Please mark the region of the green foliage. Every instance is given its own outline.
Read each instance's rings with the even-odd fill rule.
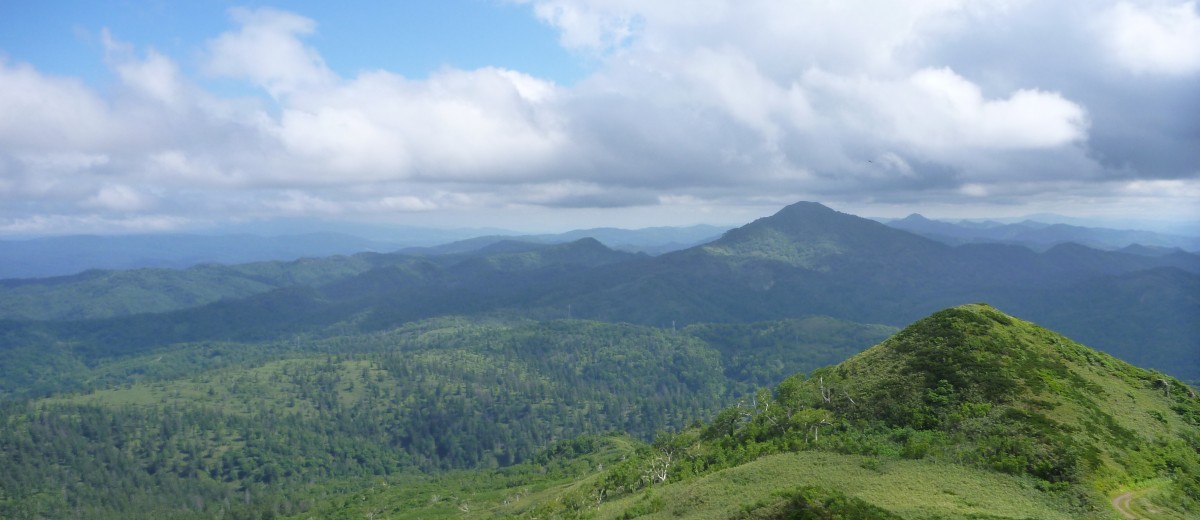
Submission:
[[[764,390],[717,414],[711,422],[685,430],[608,472],[600,485],[614,498],[654,486],[650,477],[670,445],[674,455],[665,482],[680,482],[747,464],[764,456],[792,451],[829,451],[863,457],[860,468],[881,473],[901,459],[966,464],[1028,480],[1073,516],[1108,507],[1105,497],[1115,489],[1148,479],[1163,479],[1158,487],[1160,506],[1173,511],[1194,511],[1200,435],[1193,423],[1200,401],[1191,390],[1176,380],[1130,366],[1033,325],[1002,314],[987,306],[973,305],[942,311],[909,327],[887,341],[839,365],[786,379],[771,391]],[[778,514],[797,504],[773,499],[747,508],[744,513]]]
[[[92,517],[121,517],[125,511],[162,511],[166,517],[252,512],[294,513],[315,503],[304,489],[316,481],[360,482],[373,478],[395,478],[408,472],[503,467],[529,462],[547,468],[596,448],[598,440],[577,435],[620,430],[648,439],[658,430],[679,428],[720,408],[747,385],[727,378],[721,352],[690,333],[574,320],[545,322],[439,318],[370,334],[291,337],[287,340],[255,343],[201,342],[154,349],[137,356],[91,353],[84,357],[68,346],[34,347],[36,341],[51,342],[28,328],[21,331],[29,348],[0,350],[15,367],[37,367],[39,371],[6,370],[1,387],[47,397],[6,408],[0,438],[6,456],[19,457],[20,463],[0,465],[0,476],[19,492],[0,500],[0,516],[26,508],[37,511],[86,510]],[[821,352],[820,329],[809,330],[805,341]],[[87,453],[117,448],[109,459],[91,459]],[[831,329],[831,341],[846,342],[833,333],[855,327],[840,323]],[[799,353],[791,354],[796,363],[814,363]],[[635,482],[645,476],[645,468],[636,468]],[[678,478],[685,466],[675,466],[671,478]],[[30,442],[53,435],[59,442]],[[123,469],[111,475],[103,464]],[[80,479],[75,473],[107,476]],[[785,328],[771,322],[762,328]]]
[[[761,502],[745,507],[735,518],[745,520],[830,520],[848,518],[864,520],[898,520],[903,518],[855,497],[848,497],[839,491],[823,489],[815,486],[807,486],[798,490],[778,493],[776,502]]]
[[[660,497],[655,495],[653,490],[647,490],[634,504],[618,517],[624,519],[632,519],[656,513],[663,510],[665,506],[664,500]]]
[[[857,479],[888,479],[896,467],[942,468],[958,463],[1026,485],[1065,513],[1079,516],[1107,505],[1104,496],[1137,483],[1157,482],[1148,497],[1166,511],[1195,511],[1200,495],[1194,476],[1200,468],[1200,399],[1177,379],[1133,367],[982,305],[942,311],[841,364],[776,381],[774,388],[748,392],[749,382],[777,375],[779,367],[756,372],[753,364],[788,351],[788,344],[821,344],[822,333],[833,339],[831,350],[813,349],[813,359],[787,352],[787,363],[810,364],[870,330],[822,318],[741,326],[697,325],[681,331],[573,320],[544,322],[440,318],[373,333],[334,334],[361,331],[352,321],[334,326],[323,336],[254,343],[204,342],[157,349],[134,356],[80,352],[33,327],[9,329],[9,336],[42,349],[87,391],[33,400],[7,400],[0,422],[0,517],[71,516],[118,518],[133,510],[171,518],[316,514],[325,519],[412,511],[431,518],[481,511],[501,516],[676,515],[696,507],[671,491],[787,453],[828,454]],[[772,518],[790,515],[889,515],[898,510],[840,488],[792,486],[771,497],[761,495],[727,514]],[[4,350],[8,360],[36,365],[35,348]],[[615,430],[629,431],[649,445],[593,435]],[[453,471],[458,483],[411,473]],[[5,380],[10,389],[35,378]]]
[[[807,373],[821,367],[835,364],[863,350],[864,346],[877,344],[896,332],[895,328],[879,325],[866,325],[825,317],[804,318],[746,324],[697,324],[687,327],[683,332],[700,338],[720,351],[727,377],[735,381],[744,382],[749,390],[775,384],[788,376],[798,373]]]
[[[106,318],[151,312],[162,312],[198,306],[225,299],[244,298],[280,288],[299,285],[315,286],[358,274],[381,265],[404,260],[393,256],[363,254],[350,257],[339,256],[320,259],[304,259],[287,262],[260,262],[229,266],[206,264],[186,269],[142,269],[123,271],[88,271],[75,275],[41,279],[0,281],[0,319],[71,320]]]

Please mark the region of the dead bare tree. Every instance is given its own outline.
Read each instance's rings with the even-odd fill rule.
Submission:
[[[652,459],[644,477],[646,477],[650,484],[660,483],[664,483],[668,480],[669,471],[673,461],[674,455],[673,450],[665,449],[660,449],[657,455]]]
[[[1164,390],[1164,396],[1169,398],[1170,396],[1171,382],[1165,378],[1161,378],[1156,380],[1154,386],[1158,387],[1162,387]]]

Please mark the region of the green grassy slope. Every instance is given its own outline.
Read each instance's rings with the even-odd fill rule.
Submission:
[[[1172,505],[1196,512],[1200,495],[1200,403],[1194,391],[1175,378],[1133,366],[1030,323],[1018,320],[985,306],[965,306],[938,313],[911,326],[879,346],[813,376],[834,395],[824,406],[836,413],[855,420],[880,420],[889,427],[936,432],[935,443],[954,448],[960,461],[1012,474],[1034,476],[1046,490],[1077,495],[1092,507],[1105,502],[1104,498],[1139,483],[1165,479],[1155,486],[1164,489],[1163,508]]]
[[[482,515],[580,518],[1121,518],[1117,506],[1150,519],[1180,519],[1200,516],[1200,398],[1179,380],[1124,363],[1031,323],[1017,320],[983,304],[943,310],[910,326],[888,340],[840,364],[790,378],[771,391],[765,390],[716,416],[711,422],[659,436],[626,460],[561,487],[556,495],[524,504],[491,504]],[[411,516],[397,512],[393,518],[421,517],[420,509]]]

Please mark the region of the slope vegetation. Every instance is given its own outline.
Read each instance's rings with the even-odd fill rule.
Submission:
[[[251,518],[310,509],[322,495],[360,488],[381,477],[421,483],[418,472],[438,473],[454,469],[506,467],[530,462],[553,441],[617,430],[648,440],[656,430],[680,428],[699,417],[706,417],[752,389],[760,379],[776,383],[795,370],[809,370],[845,358],[894,331],[818,317],[743,326],[735,336],[722,325],[699,326],[695,332],[575,320],[547,321],[442,317],[383,331],[350,335],[332,334],[350,325],[341,323],[322,338],[299,336],[263,342],[204,342],[173,345],[134,355],[74,352],[69,346],[55,345],[3,357],[0,408],[0,518],[78,517],[95,518]],[[774,359],[770,366],[748,370],[757,359]],[[746,346],[733,340],[743,333],[754,341]],[[550,478],[535,472],[528,479]]]
[[[991,301],[1019,316],[1047,324],[1120,358],[1191,380],[1200,380],[1200,297],[1200,255],[1182,253],[1147,256],[1063,244],[1040,253],[1014,245],[976,244],[953,247],[813,203],[797,203],[725,234],[713,242],[656,257],[613,251],[592,238],[552,245],[503,240],[473,251],[439,255],[365,255],[294,262],[201,267],[185,271],[150,270],[114,273],[90,273],[59,279],[0,282],[0,316],[25,322],[0,324],[26,335],[39,333],[100,349],[142,349],[184,341],[226,340],[255,341],[314,332],[338,322],[354,320],[360,330],[385,330],[416,320],[445,315],[514,314],[535,319],[579,318],[667,327],[706,322],[744,323],[819,314],[862,323],[906,324],[938,309],[973,301]],[[48,324],[28,325],[27,320],[53,320]]]
[[[916,322],[882,343],[838,365],[795,376],[717,415],[712,421],[674,433],[663,433],[624,462],[561,486],[555,495],[518,504],[478,504],[480,513],[531,517],[664,518],[1119,518],[1126,513],[1157,519],[1195,518],[1200,507],[1200,397],[1177,379],[1129,365],[1053,332],[979,304],[943,310]]]

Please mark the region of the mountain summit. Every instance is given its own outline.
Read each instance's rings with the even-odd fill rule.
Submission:
[[[1124,491],[1135,483],[1154,488],[1152,494],[1144,489],[1138,494],[1156,496],[1162,503],[1200,505],[1200,400],[1195,391],[1173,377],[1131,365],[1034,324],[1014,318],[991,307],[977,304],[950,308],[913,323],[888,340],[840,364],[812,375],[829,398],[823,406],[850,420],[883,423],[888,427],[937,432],[961,461],[1004,472],[1035,477],[1052,490],[1074,489],[1083,496],[1102,497]]]
[[[662,433],[651,445],[595,476],[584,478],[530,503],[497,507],[503,514],[568,517],[577,514],[598,518],[864,518],[869,519],[944,518],[1042,519],[1195,518],[1200,506],[1200,404],[1196,392],[1172,377],[1133,366],[1075,342],[1055,332],[1005,314],[987,305],[973,304],[945,309],[915,322],[887,340],[838,365],[794,376],[718,414],[712,421],[677,433]]]
[[[870,220],[836,211],[816,202],[798,202],[782,209],[773,215],[729,231],[717,241],[700,247],[713,255],[777,261],[809,269],[826,270],[835,266],[834,258],[853,257],[863,261],[863,255],[885,255],[895,261],[898,254],[902,257],[934,254],[947,248],[939,243]]]

